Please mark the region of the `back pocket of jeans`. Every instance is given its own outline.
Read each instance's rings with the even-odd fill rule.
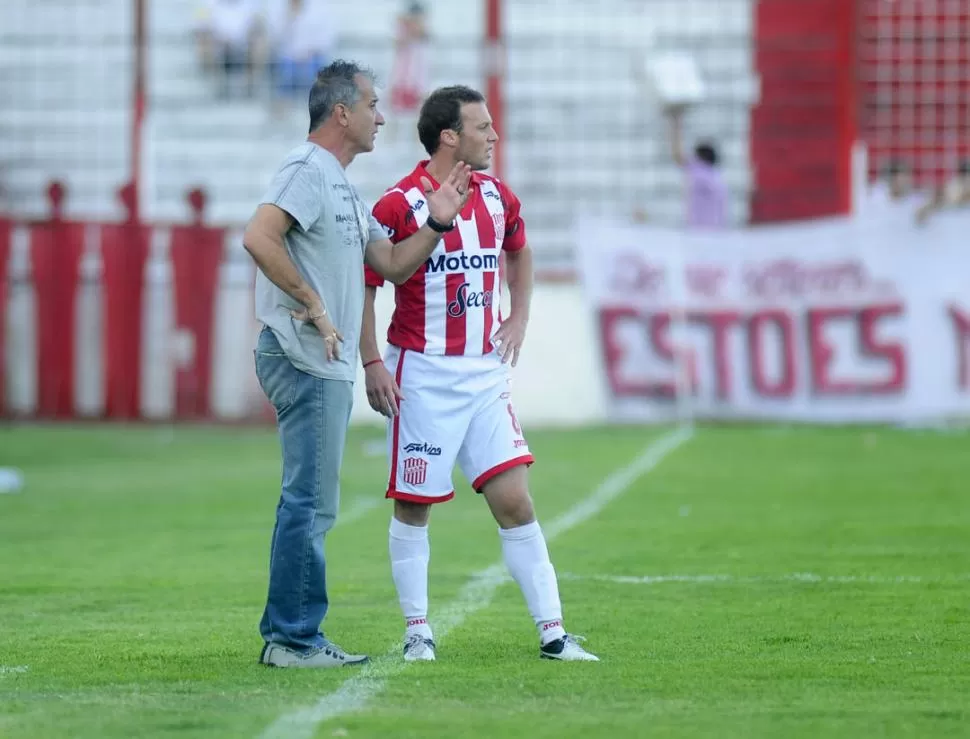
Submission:
[[[254,353],[257,378],[267,398],[277,411],[283,410],[292,404],[295,396],[299,374],[285,354],[281,352],[262,352],[257,349]]]

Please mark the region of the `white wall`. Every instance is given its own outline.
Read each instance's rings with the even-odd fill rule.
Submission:
[[[581,289],[575,285],[538,285],[535,290],[527,338],[517,367],[511,370],[513,381],[513,399],[518,417],[526,427],[551,425],[562,426],[591,424],[606,420],[606,397],[599,341],[593,326],[593,316],[584,301]],[[380,423],[380,417],[369,407],[365,391],[363,370],[360,369],[355,389],[355,403],[352,418],[354,423]],[[393,310],[393,289],[386,287],[378,291],[377,312],[378,327],[387,327]]]

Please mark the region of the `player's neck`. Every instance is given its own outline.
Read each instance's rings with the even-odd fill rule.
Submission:
[[[432,178],[438,183],[445,181],[456,163],[452,157],[447,155],[438,155],[432,156],[425,169]]]
[[[323,125],[308,135],[307,140],[328,151],[335,157],[344,169],[348,167],[358,152],[342,134],[339,130],[332,130]]]

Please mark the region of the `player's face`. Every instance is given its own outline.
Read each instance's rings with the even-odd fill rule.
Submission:
[[[377,106],[378,100],[373,84],[366,76],[360,75],[356,78],[360,97],[350,110],[349,115],[349,136],[362,153],[374,150],[375,141],[379,127],[385,124],[384,119]]]
[[[457,160],[466,162],[473,170],[484,170],[491,166],[493,148],[499,137],[494,128],[487,107],[484,103],[466,103],[461,108],[462,126],[457,153]]]

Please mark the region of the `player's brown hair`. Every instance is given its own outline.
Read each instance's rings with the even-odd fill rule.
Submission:
[[[434,155],[440,146],[440,136],[443,131],[450,130],[460,133],[462,128],[461,106],[468,103],[478,103],[485,102],[485,97],[475,89],[462,85],[455,85],[436,89],[427,97],[421,108],[417,125],[419,139],[429,155]]]

